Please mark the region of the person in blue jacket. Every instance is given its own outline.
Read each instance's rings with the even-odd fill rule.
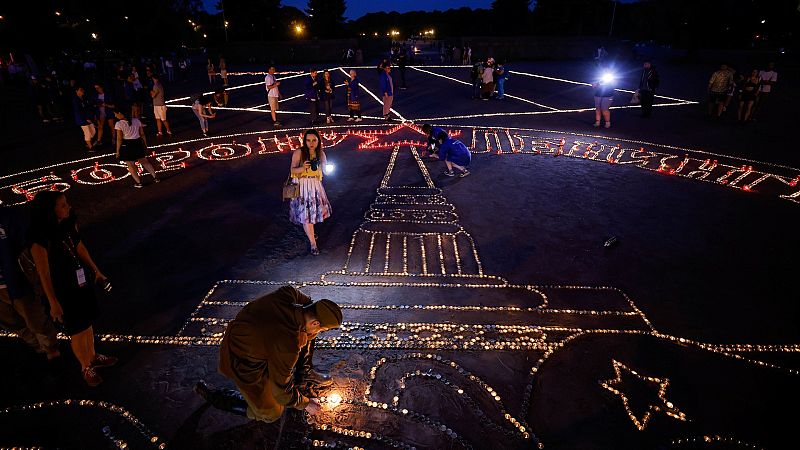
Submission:
[[[465,144],[458,140],[448,136],[444,131],[437,136],[439,160],[444,161],[448,169],[443,174],[450,177],[455,176],[453,169],[454,167],[460,171],[459,177],[464,177],[470,174],[468,168],[471,162],[471,154]]]
[[[437,144],[437,138],[440,134],[444,133],[449,139],[449,136],[442,128],[438,127],[434,127],[429,124],[425,124],[422,126],[422,130],[427,136],[427,144],[426,148],[422,150],[421,155],[423,157],[430,155],[433,158],[438,158],[435,153],[435,151]]]
[[[305,78],[304,95],[309,104],[309,110],[311,118],[311,126],[313,127],[317,124],[318,116],[319,92],[320,84],[317,79],[317,69],[309,69],[309,76]]]
[[[380,67],[381,71],[379,75],[379,84],[383,105],[383,114],[384,118],[387,122],[391,122],[390,114],[393,101],[393,95],[394,91],[393,80],[391,74],[391,64],[385,60]]]

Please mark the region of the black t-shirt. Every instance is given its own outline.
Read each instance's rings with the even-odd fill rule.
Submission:
[[[81,241],[76,222],[74,218],[68,218],[59,223],[57,230],[54,234],[34,233],[31,237],[31,243],[40,245],[47,250],[52,283],[57,294],[74,290],[79,288],[77,270],[83,268],[87,284],[91,283],[93,274],[91,269],[85,267],[83,263],[78,257],[77,248]]]

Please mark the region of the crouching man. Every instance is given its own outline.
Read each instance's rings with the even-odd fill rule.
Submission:
[[[318,333],[340,327],[342,320],[341,308],[330,300],[324,299],[314,302],[307,296],[291,286],[283,286],[274,292],[250,302],[227,327],[220,349],[219,371],[234,382],[241,394],[231,390],[213,390],[202,381],[197,384],[196,391],[215,407],[266,422],[273,422],[280,418],[286,408],[305,409],[313,415],[321,408],[318,400],[312,397],[317,389],[332,385],[330,376],[314,370],[312,363],[315,339]]]

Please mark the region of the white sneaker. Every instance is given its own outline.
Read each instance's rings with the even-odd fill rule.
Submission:
[[[596,128],[600,127],[600,122],[598,121],[596,122],[592,125]]]
[[[359,117],[360,118],[355,119],[355,122],[361,122],[363,119]]]
[[[610,122],[606,122],[604,126],[607,129],[611,127],[611,123]]]
[[[348,122],[352,122],[354,119],[353,117],[349,117],[347,120]]]

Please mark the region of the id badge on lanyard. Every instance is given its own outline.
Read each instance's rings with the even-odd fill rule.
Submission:
[[[83,287],[85,286],[87,282],[84,268],[80,267],[82,268],[80,268],[76,270],[76,274],[78,285],[79,287]]]
[[[80,260],[76,254],[77,250],[70,236],[67,237],[69,243],[65,240],[63,243],[71,257],[72,257],[77,267],[75,271],[76,279],[79,288],[86,286],[87,282],[85,270],[82,266]]]

